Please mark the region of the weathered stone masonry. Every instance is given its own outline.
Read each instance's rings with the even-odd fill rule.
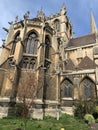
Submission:
[[[81,37],[73,38],[73,32],[72,25],[67,15],[65,5],[63,5],[59,13],[46,17],[42,10],[39,11],[36,18],[29,19],[29,11],[24,15],[24,19],[20,21],[16,18],[15,22],[10,23],[9,29],[4,28],[7,32],[7,36],[2,46],[2,50],[0,60],[0,117],[7,116],[9,112],[9,105],[12,100],[16,101],[19,90],[19,83],[21,79],[25,74],[27,70],[33,73],[37,80],[36,79],[37,90],[38,92],[35,99],[36,107],[38,106],[38,108],[34,109],[33,117],[39,118],[43,118],[43,115],[49,115],[56,116],[58,109],[63,113],[67,113],[72,114],[73,112],[73,106],[74,100],[78,100],[82,98],[96,98],[98,94],[98,37],[96,24],[93,16],[91,12],[91,30],[90,34]]]

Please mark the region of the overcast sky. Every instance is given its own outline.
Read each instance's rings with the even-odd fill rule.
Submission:
[[[60,10],[63,4],[64,3],[65,3],[67,10],[67,14],[71,21],[73,26],[74,36],[75,37],[87,34],[90,32],[90,12],[92,9],[96,22],[98,28],[98,0],[0,0],[0,42],[2,45],[1,39],[5,39],[6,34],[7,33],[3,31],[2,27],[10,28],[9,27],[8,22],[10,21],[14,21],[15,18],[18,14],[19,18],[19,19],[23,19],[23,15],[28,11],[30,11],[30,18],[32,18],[36,17],[37,12],[42,6],[44,13],[45,11],[46,16],[48,16],[52,14],[59,13]]]

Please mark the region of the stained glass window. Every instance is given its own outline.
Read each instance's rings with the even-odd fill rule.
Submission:
[[[80,86],[81,85],[83,92],[83,96],[89,98],[95,97],[94,96],[95,85],[93,81],[88,78],[86,78],[81,82]]]
[[[65,79],[61,85],[61,95],[62,99],[64,97],[72,97],[73,89],[73,85],[71,81],[67,79]]]
[[[37,54],[37,50],[38,42],[38,37],[36,33],[35,32],[31,32],[33,33],[30,33],[29,37],[28,37],[26,49],[26,53],[31,54]]]
[[[46,36],[45,41],[45,58],[49,59],[49,55],[50,45],[50,41],[48,37],[49,36]]]

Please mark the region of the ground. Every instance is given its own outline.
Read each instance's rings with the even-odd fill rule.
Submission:
[[[83,121],[75,119],[73,116],[65,115],[63,115],[58,121],[54,118],[49,117],[45,117],[45,119],[43,120],[38,120],[28,119],[27,128],[27,130],[60,130],[61,128],[65,128],[65,130],[88,130],[88,125]],[[21,128],[23,130],[23,124],[22,119],[18,118],[7,118],[3,119],[0,119],[0,130],[15,130],[17,128]]]

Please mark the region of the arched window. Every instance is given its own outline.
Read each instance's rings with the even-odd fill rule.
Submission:
[[[26,49],[26,53],[31,54],[37,54],[37,50],[38,42],[38,37],[36,33],[35,32],[31,32],[33,33],[30,33],[28,37]]]
[[[73,90],[73,86],[72,82],[68,79],[65,79],[61,85],[61,95],[62,99],[64,97],[72,97]]]
[[[57,32],[60,32],[60,22],[57,18],[54,22],[54,25]]]
[[[35,59],[31,57],[26,57],[22,59],[20,66],[23,68],[30,69],[34,69],[35,61]]]
[[[14,55],[17,42],[18,42],[20,34],[20,32],[18,32],[15,37],[14,40],[12,47],[11,54],[12,55]]]
[[[95,85],[93,81],[87,77],[85,78],[84,78],[80,84],[81,89],[82,87],[83,97],[89,98],[93,98],[94,96],[95,89]]]
[[[45,41],[45,58],[48,59],[49,59],[49,55],[50,45],[50,40],[48,36],[46,36]]]

